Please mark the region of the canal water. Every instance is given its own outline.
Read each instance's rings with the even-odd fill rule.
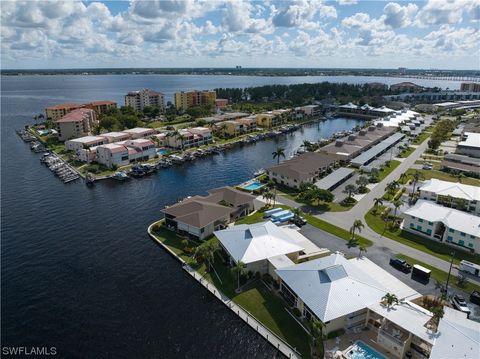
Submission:
[[[77,76],[26,77],[2,77],[1,120],[1,222],[1,275],[1,332],[2,346],[54,346],[61,358],[271,358],[280,355],[234,315],[183,272],[178,264],[146,235],[146,226],[160,217],[160,208],[188,195],[203,194],[210,188],[240,183],[250,178],[255,170],[273,165],[272,152],[278,147],[285,147],[287,155],[291,154],[306,140],[314,141],[338,131],[351,129],[360,122],[349,119],[335,119],[308,126],[292,134],[283,135],[277,139],[246,146],[178,167],[163,170],[147,178],[120,183],[104,181],[88,189],[81,181],[64,185],[39,163],[39,155],[33,154],[13,131],[32,122],[32,114],[40,113],[46,105],[62,102],[79,102],[97,99],[112,99],[122,103],[122,95],[128,90],[146,87],[163,90],[150,82],[150,77],[112,76],[87,77]],[[169,81],[176,86],[186,88],[212,88],[223,83],[208,77],[201,77],[187,85],[192,77],[171,77]],[[229,78],[228,86],[240,86],[243,82]],[[249,78],[253,84],[258,84],[258,78]],[[173,87],[163,91],[173,92]]]

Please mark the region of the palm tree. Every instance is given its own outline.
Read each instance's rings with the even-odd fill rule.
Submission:
[[[397,212],[398,208],[402,206],[403,204],[404,203],[400,200],[397,200],[392,203],[394,207],[394,219],[395,219]]]
[[[363,257],[362,256],[362,252],[366,252],[365,253],[367,252],[367,248],[365,246],[361,245],[359,247],[359,258]]]
[[[457,172],[455,175],[455,176],[458,180],[461,184],[462,183],[462,179],[466,176],[465,175],[463,172]]]
[[[412,197],[415,192],[415,188],[418,181],[424,179],[424,177],[422,173],[420,171],[416,170],[417,171],[414,171],[412,175],[413,182],[412,193]]]
[[[282,148],[277,148],[275,152],[272,153],[273,159],[277,158],[277,163],[278,165],[280,161],[280,157],[286,158],[285,157],[284,149]]]
[[[442,291],[444,287],[444,286],[443,282],[442,282],[437,279],[436,281],[435,279],[435,289],[440,291],[441,295],[442,296],[443,296]]]
[[[218,130],[220,134],[225,135],[225,130],[227,129],[227,125],[226,123],[222,123],[218,126]]]
[[[398,181],[394,180],[394,181],[388,183],[386,187],[390,193],[391,193],[395,192],[400,185]]]
[[[404,183],[403,179],[404,180],[409,177],[408,176],[406,173],[407,172],[405,172],[401,174],[399,178],[400,182]]]
[[[386,301],[387,307],[388,308],[392,307],[394,303],[397,304],[400,302],[395,294],[387,293],[386,295],[381,298],[381,299]]]
[[[345,188],[343,192],[344,193],[348,194],[348,197],[351,198],[356,191],[356,186],[352,184],[348,184]]]
[[[177,141],[180,141],[180,146],[183,153],[184,147],[184,141],[186,138],[183,134],[179,133],[176,137]]]
[[[377,206],[383,205],[383,199],[380,197],[376,198],[378,197],[374,198],[374,206],[379,207]]]
[[[270,200],[273,199],[274,193],[268,190],[266,191],[262,194],[262,198],[267,200],[267,205],[271,204],[270,203]]]
[[[246,273],[246,264],[241,261],[238,261],[234,267],[232,269],[233,272],[237,274],[237,290],[235,291],[239,292],[240,290],[240,276]]]
[[[443,319],[444,314],[444,310],[442,305],[440,305],[430,309],[430,312],[434,313],[432,319],[436,326],[436,329],[438,329],[439,322],[442,317]]]
[[[356,219],[350,229],[351,237],[350,242],[353,242],[355,239],[355,232],[357,229],[360,234],[363,227],[364,229],[364,225],[363,223],[360,219]]]

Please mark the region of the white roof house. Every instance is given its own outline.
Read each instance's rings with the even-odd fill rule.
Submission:
[[[430,355],[430,359],[458,358],[475,359],[480,358],[480,323],[467,319],[465,313],[446,307],[444,307],[444,315],[439,324],[437,332],[438,336],[435,341]]]
[[[454,209],[442,206],[432,202],[424,200],[418,200],[414,206],[406,210],[403,214],[415,217],[431,222],[442,222],[447,227],[473,236],[480,237],[480,217],[461,211]]]
[[[221,244],[237,264],[240,261],[246,264],[268,259],[269,258],[284,254],[288,254],[303,251],[304,247],[299,244],[297,239],[288,232],[269,221],[266,222],[248,225],[239,225],[227,229],[214,232]]]
[[[422,186],[419,187],[420,191],[425,191],[434,193],[438,195],[449,196],[456,198],[462,198],[471,201],[480,201],[480,187],[470,185],[466,185],[461,183],[455,183],[439,180],[433,178],[429,180],[424,182]]]
[[[347,260],[342,254],[332,254],[332,255],[292,266],[276,270],[277,274],[283,281],[323,323],[366,308],[370,305],[380,302],[382,297],[388,292],[394,292],[399,298],[404,293],[414,297],[416,292],[412,289],[407,293],[395,291],[397,279],[392,276],[387,280],[380,280],[370,273],[371,271],[383,273],[379,276],[385,276],[385,271],[372,263],[367,259]],[[369,269],[362,264],[364,260]]]

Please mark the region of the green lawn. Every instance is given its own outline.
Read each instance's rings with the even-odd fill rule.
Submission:
[[[403,150],[400,154],[399,157],[402,158],[406,158],[412,153],[415,151],[415,148],[409,146],[408,148]]]
[[[408,256],[401,254],[399,254],[396,256],[405,260],[409,263],[413,265],[414,264],[418,264],[431,270],[431,276],[432,278],[441,282],[445,285],[448,275],[448,273],[440,270],[432,266],[417,260]],[[480,286],[469,282],[463,287],[458,286],[457,279],[454,275],[450,277],[449,285],[466,292],[470,293],[474,290],[480,291]]]
[[[310,224],[316,227],[347,241],[349,241],[351,237],[350,232],[318,218],[311,215],[305,214],[304,217],[308,222]],[[373,242],[361,236],[357,232],[356,236],[357,240],[357,244],[362,246],[369,247],[373,244]]]
[[[450,261],[450,253],[455,249],[450,246],[428,239],[400,229],[393,232],[385,228],[385,223],[380,217],[373,214],[371,209],[365,216],[366,222],[371,229],[380,234],[386,237],[414,248],[446,261]],[[454,259],[454,263],[459,264],[460,260],[464,259],[476,263],[480,264],[480,256],[459,250],[456,250],[456,258]],[[380,208],[379,212],[385,207],[378,207]]]
[[[460,182],[458,178],[446,172],[435,170],[417,170],[421,172],[425,180],[429,179],[434,178],[441,180],[452,182]],[[461,177],[461,183],[476,186],[480,186],[480,179],[469,177]],[[410,175],[416,170],[410,169],[406,171],[407,175]]]
[[[430,132],[423,131],[412,143],[418,145],[424,142],[431,134]]]
[[[390,160],[390,165],[388,167],[386,166],[381,169],[383,170],[380,170],[378,178],[379,182],[380,182],[390,174],[393,170],[399,166],[401,162],[397,160],[392,160],[391,162]]]
[[[236,293],[237,279],[230,269],[223,262],[220,255],[215,254],[214,268],[216,272],[207,272],[205,264],[192,266],[216,287],[235,302],[246,310],[278,336],[295,348],[306,358],[310,358],[310,337],[288,313],[285,309],[288,306],[281,297],[277,296],[271,291],[259,280],[255,280],[246,286],[241,293]],[[187,261],[191,258],[183,252],[182,239],[168,229],[162,227],[155,232],[156,237],[160,240],[182,259]],[[192,247],[197,244],[192,242]],[[254,213],[253,218],[257,217]]]

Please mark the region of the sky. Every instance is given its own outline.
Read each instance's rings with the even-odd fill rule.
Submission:
[[[1,65],[2,69],[128,67],[277,67],[370,68],[480,69],[480,0],[377,1],[349,0],[325,1],[249,1],[239,0],[223,1],[193,0],[171,1],[30,1],[1,1]]]

